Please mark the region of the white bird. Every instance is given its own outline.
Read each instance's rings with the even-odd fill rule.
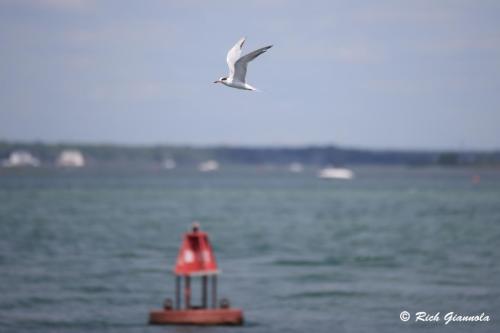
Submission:
[[[257,89],[246,83],[245,80],[247,69],[248,63],[272,47],[272,45],[261,48],[240,57],[241,53],[241,49],[246,39],[243,37],[231,48],[227,54],[227,62],[229,69],[229,76],[220,78],[213,83],[221,83],[229,87],[237,88],[238,89],[256,91]]]

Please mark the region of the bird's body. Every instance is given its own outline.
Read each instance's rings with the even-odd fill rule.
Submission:
[[[229,75],[226,77],[222,77],[213,83],[221,83],[229,87],[245,90],[257,91],[257,89],[250,85],[246,83],[246,77],[247,67],[248,63],[272,47],[272,45],[261,48],[250,53],[244,56],[240,56],[241,54],[241,49],[245,41],[245,38],[241,38],[229,51],[227,55],[227,62],[229,69]]]
[[[235,88],[237,89],[246,90],[257,91],[257,89],[248,84],[244,82],[239,81],[229,77],[229,78],[220,82],[221,83],[229,87]]]

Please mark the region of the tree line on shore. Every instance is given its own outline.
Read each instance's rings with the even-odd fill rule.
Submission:
[[[155,163],[161,163],[167,159],[175,160],[178,165],[188,165],[198,163],[205,160],[215,160],[225,164],[248,165],[257,165],[268,164],[283,165],[291,163],[301,163],[305,165],[391,165],[424,166],[434,165],[451,166],[473,165],[500,166],[500,151],[437,151],[379,150],[352,148],[345,148],[332,145],[322,146],[287,147],[248,147],[226,146],[203,147],[172,145],[131,146],[127,145],[95,144],[58,144],[36,143],[23,143],[0,141],[0,160],[5,160],[13,151],[27,151],[49,166],[63,149],[75,149],[81,152],[92,165],[105,165],[130,164],[145,165]]]

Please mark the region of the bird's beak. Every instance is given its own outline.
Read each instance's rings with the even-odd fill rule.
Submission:
[[[220,81],[221,80],[217,80],[212,83],[219,83]]]

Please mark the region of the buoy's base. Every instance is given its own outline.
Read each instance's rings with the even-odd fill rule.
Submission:
[[[159,310],[150,312],[149,319],[149,323],[159,325],[243,325],[243,310],[227,308],[228,309],[200,309],[178,310]]]

